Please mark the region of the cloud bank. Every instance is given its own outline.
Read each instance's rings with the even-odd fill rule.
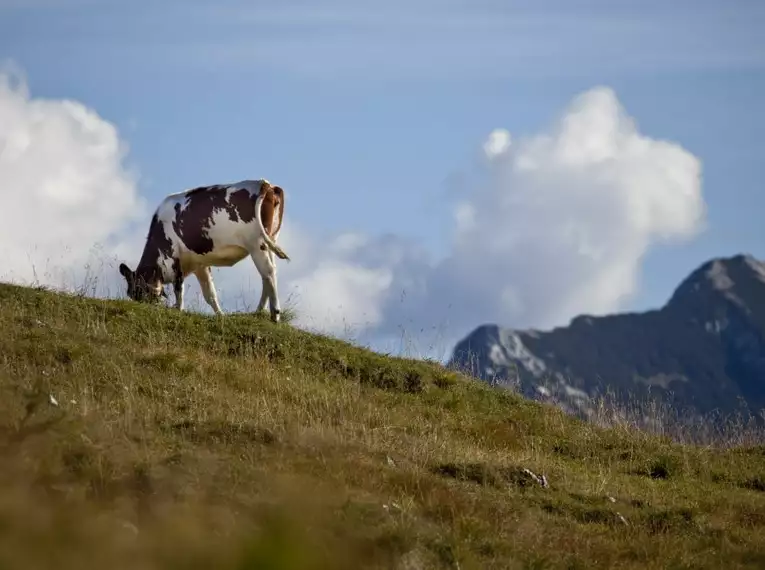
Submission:
[[[77,101],[32,99],[24,80],[17,72],[6,71],[0,75],[0,221],[0,251],[3,261],[0,277],[5,280],[57,286],[64,282],[82,278],[84,267],[98,245],[114,251],[119,250],[130,222],[145,218],[145,204],[137,189],[134,176],[123,164],[127,149],[114,126]]]
[[[577,313],[603,314],[621,308],[636,291],[642,257],[655,245],[691,238],[704,228],[705,208],[701,190],[700,161],[679,145],[642,135],[609,88],[597,87],[576,97],[548,131],[513,143],[509,133],[500,129],[491,133],[484,148],[486,159],[481,180],[474,181],[455,210],[455,243],[453,253],[438,269],[442,282],[463,284],[449,293],[450,298],[475,298],[469,308],[480,321],[491,317],[520,326],[548,327],[565,322]]]
[[[601,314],[622,309],[638,288],[642,258],[653,246],[694,237],[704,227],[705,213],[699,160],[679,145],[642,134],[610,88],[596,87],[575,97],[544,133],[518,137],[501,128],[487,134],[475,173],[465,177],[453,207],[453,233],[448,255],[436,260],[419,246],[393,235],[372,236],[339,231],[331,236],[308,235],[287,213],[281,240],[294,262],[280,265],[279,284],[286,305],[294,305],[301,326],[382,344],[400,342],[403,333],[424,337],[440,336],[448,351],[455,340],[484,321],[519,327],[547,327],[563,324],[578,313]],[[0,278],[62,286],[62,275],[79,276],[94,246],[114,262],[103,270],[111,291],[123,295],[114,260],[134,262],[138,258],[153,204],[139,194],[136,177],[124,166],[126,148],[113,125],[77,101],[32,99],[23,81],[0,74],[0,242],[4,263]],[[252,309],[260,295],[260,279],[251,264],[243,262],[231,269],[215,269],[216,282],[225,310]],[[291,192],[299,200],[299,188]]]

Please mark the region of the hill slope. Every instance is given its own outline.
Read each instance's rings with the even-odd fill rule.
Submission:
[[[667,304],[659,310],[599,317],[579,316],[568,325],[549,331],[515,331],[492,325],[478,327],[455,347],[450,366],[470,371],[475,375],[502,383],[508,380],[519,383],[522,392],[530,397],[560,401],[565,410],[591,413],[593,395],[609,390],[624,398],[645,397],[650,392],[671,403],[679,409],[690,409],[701,414],[717,413],[721,417],[740,411],[742,401],[748,408],[745,412],[757,416],[765,406],[765,264],[745,254],[727,258],[712,259],[693,272],[680,284]]]
[[[0,568],[281,568],[477,568],[761,568],[765,563],[765,447],[719,451],[681,446],[624,429],[603,430],[503,390],[495,390],[427,363],[386,358],[342,343],[241,314],[218,318],[119,301],[106,302],[0,285]],[[545,475],[550,486],[543,486],[523,469]]]

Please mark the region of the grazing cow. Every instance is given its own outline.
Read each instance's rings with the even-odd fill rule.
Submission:
[[[185,278],[192,273],[197,277],[205,300],[218,315],[222,314],[210,270],[211,266],[232,266],[250,255],[262,279],[263,288],[257,311],[262,311],[268,299],[272,321],[279,321],[281,311],[277,288],[275,253],[279,258],[289,260],[288,255],[275,243],[283,223],[285,194],[282,188],[262,179],[242,181],[238,183],[201,187],[169,195],[160,203],[152,217],[143,253],[135,272],[122,262],[118,270],[127,279],[127,296],[136,301],[158,301],[160,297],[167,297],[162,285],[173,283],[176,308],[182,311],[184,306],[183,293]]]

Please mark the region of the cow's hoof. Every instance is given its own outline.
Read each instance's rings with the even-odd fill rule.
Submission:
[[[276,311],[271,313],[271,320],[276,323],[280,322],[280,311]]]

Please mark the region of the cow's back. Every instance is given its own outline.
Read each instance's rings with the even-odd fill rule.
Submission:
[[[259,234],[259,229],[255,215],[255,206],[261,181],[244,181],[235,184],[198,187],[167,196],[157,209],[158,218],[172,240],[174,257],[179,260],[183,273],[187,274],[203,266],[230,266],[247,257]]]

